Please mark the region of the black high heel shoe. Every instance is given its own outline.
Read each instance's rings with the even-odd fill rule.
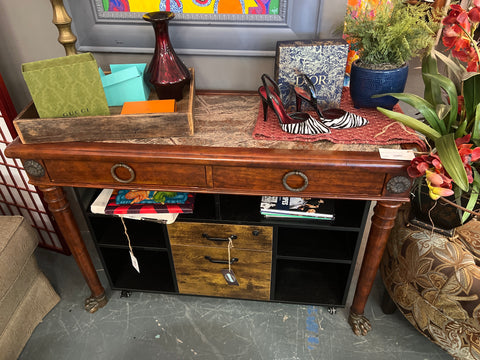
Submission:
[[[307,90],[304,89],[297,86],[294,87],[296,98],[296,107],[297,111],[300,111],[303,100],[307,102],[316,112],[318,116],[325,125],[333,129],[344,129],[358,127],[368,124],[368,120],[360,116],[338,108],[327,109],[322,111],[319,107],[314,85],[310,79],[304,74],[302,74]]]
[[[278,119],[280,125],[283,131],[294,134],[313,135],[331,132],[328,128],[305,112],[298,112],[287,114],[280,97],[280,91],[277,83],[266,74],[262,74],[261,78],[263,85],[257,90],[262,100],[264,116],[264,121],[266,121],[269,106],[273,110]]]

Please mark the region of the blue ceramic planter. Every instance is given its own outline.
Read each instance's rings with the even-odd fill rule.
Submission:
[[[352,65],[350,77],[350,94],[355,107],[358,108],[372,108],[381,107],[391,109],[399,101],[395,98],[390,96],[385,96],[378,98],[371,98],[372,95],[387,93],[400,93],[404,91],[405,86],[408,74],[408,64],[396,69],[386,70],[375,70],[358,67],[355,61]]]

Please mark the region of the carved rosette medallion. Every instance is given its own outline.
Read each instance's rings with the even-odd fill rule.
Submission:
[[[33,177],[43,177],[45,174],[45,170],[41,164],[35,160],[25,160],[23,163],[24,168],[28,175],[32,176]]]
[[[386,188],[388,192],[396,194],[404,193],[404,192],[408,191],[411,185],[411,180],[408,178],[404,176],[395,176],[390,179],[387,184]]]

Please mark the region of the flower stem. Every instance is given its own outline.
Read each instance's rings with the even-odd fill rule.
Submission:
[[[459,205],[449,200],[444,197],[440,197],[440,199],[448,204],[453,206],[461,210],[472,214],[476,216],[480,216],[480,212],[475,212]]]
[[[468,32],[467,32],[465,28],[457,22],[457,24],[462,30],[469,40],[471,45],[475,48],[474,49],[476,52],[478,60],[477,61],[477,65],[479,64],[480,58],[480,49],[479,49],[475,40],[472,35]],[[474,33],[477,27],[478,26],[474,26],[473,31],[472,29],[472,34]]]

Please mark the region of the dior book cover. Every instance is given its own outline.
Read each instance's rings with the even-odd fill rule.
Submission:
[[[291,110],[295,109],[295,99],[294,86],[304,87],[302,73],[310,78],[315,87],[318,104],[323,108],[328,108],[339,107],[340,103],[346,68],[349,46],[345,40],[341,39],[334,39],[332,40],[309,40],[281,41],[277,42],[275,62],[275,77],[280,89],[282,100],[286,106],[286,108]],[[306,106],[301,110],[307,110]]]

